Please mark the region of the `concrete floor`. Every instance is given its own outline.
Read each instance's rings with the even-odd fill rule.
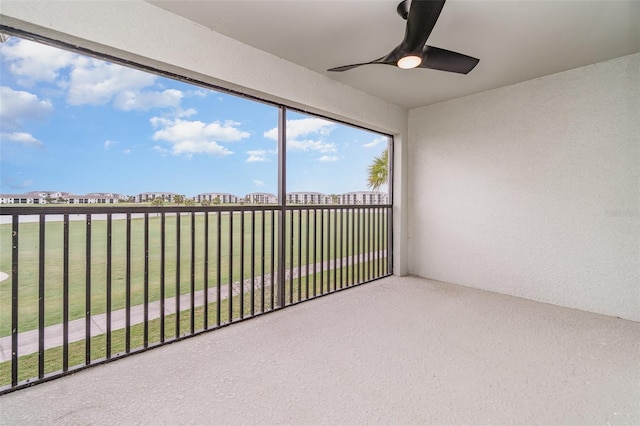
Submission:
[[[594,314],[412,277],[391,277],[187,340],[0,397],[0,425],[23,424],[393,424],[640,424],[640,324]]]

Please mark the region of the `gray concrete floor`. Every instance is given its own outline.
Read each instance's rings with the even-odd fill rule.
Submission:
[[[121,360],[0,397],[0,425],[23,424],[475,424],[640,424],[640,323],[633,322],[412,277],[391,277]]]

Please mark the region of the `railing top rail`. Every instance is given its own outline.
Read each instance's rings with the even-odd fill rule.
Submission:
[[[4,205],[0,207],[0,216],[25,215],[30,215],[97,214],[156,213],[187,213],[253,211],[271,211],[281,209],[280,205],[250,205],[228,206],[120,206],[113,205],[105,206],[10,206]],[[297,205],[286,205],[286,210],[315,210],[322,209],[327,210],[350,209],[381,208],[391,208],[392,204],[369,204],[347,205],[334,204],[326,205]]]
[[[332,204],[326,205],[322,204],[310,205],[308,204],[304,205],[300,205],[292,204],[290,205],[286,205],[286,210],[318,210],[322,209],[327,210],[350,209],[380,208],[390,208],[393,206],[390,204],[359,204],[355,205],[351,204]]]

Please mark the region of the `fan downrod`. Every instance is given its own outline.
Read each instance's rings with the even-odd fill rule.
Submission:
[[[404,0],[398,4],[397,9],[397,13],[403,18],[401,19],[407,20],[411,4],[411,0]]]

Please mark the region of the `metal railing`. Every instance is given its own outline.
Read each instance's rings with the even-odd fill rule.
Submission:
[[[211,330],[391,274],[392,209],[390,205],[362,206],[307,206],[231,206],[189,207],[67,206],[1,207],[0,212],[0,271],[7,273],[0,285],[0,394]]]

